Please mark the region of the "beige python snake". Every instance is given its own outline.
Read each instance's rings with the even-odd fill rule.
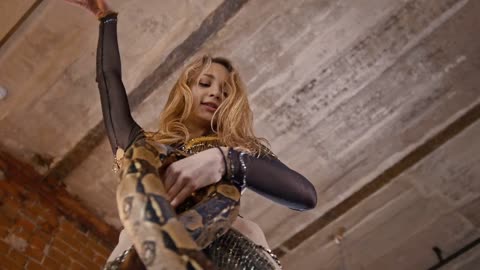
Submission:
[[[119,174],[119,183],[116,196],[118,209],[121,221],[134,244],[135,252],[131,253],[121,269],[138,269],[141,262],[146,269],[197,269],[217,269],[214,265],[201,250],[227,231],[239,213],[240,195],[240,190],[230,182],[223,179],[215,184],[198,190],[183,203],[174,210],[167,199],[164,184],[160,176],[169,164],[188,156],[186,152],[158,143],[148,138],[139,138],[127,149],[121,162]]]

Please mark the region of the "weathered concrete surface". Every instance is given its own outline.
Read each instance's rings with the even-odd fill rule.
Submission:
[[[477,247],[476,249],[470,251],[461,257],[456,259],[451,263],[448,265],[443,267],[443,269],[450,270],[472,270],[477,269],[480,264],[480,251]]]
[[[0,3],[0,16],[2,19],[2,23],[0,26],[0,41],[3,40],[10,31],[17,23],[27,11],[35,2],[35,0],[2,0]]]
[[[294,168],[303,167],[302,172],[315,182],[319,196],[318,213],[322,213],[348,196],[408,153],[421,143],[440,130],[474,104],[479,102],[479,94],[476,82],[479,42],[467,32],[460,33],[456,29],[475,25],[477,22],[471,6],[460,11],[448,21],[440,25],[437,21],[431,22],[437,26],[424,25],[432,34],[423,39],[419,37],[427,35],[416,28],[420,36],[412,35],[411,40],[417,42],[415,46],[406,42],[402,43],[412,49],[404,48],[395,43],[398,48],[396,61],[384,66],[385,59],[381,58],[369,68],[362,65],[348,73],[351,65],[343,65],[347,70],[340,69],[323,80],[318,79],[320,87],[310,91],[299,90],[300,94],[305,93],[306,97],[297,104],[295,98],[288,99],[295,105],[285,102],[276,107],[283,116],[273,116],[259,123],[270,138],[275,138],[271,143],[281,157],[288,158]],[[252,201],[251,205],[259,215],[254,216],[264,227],[272,240],[287,236],[293,228],[298,229],[299,219],[308,220],[312,215],[293,215],[279,207],[273,207],[268,210],[269,215],[263,215],[269,206],[259,207],[259,201]],[[315,106],[321,104],[322,96],[333,96],[338,88],[323,82],[334,79],[340,81],[350,81],[354,95],[329,106],[322,106],[320,111],[314,114],[305,109],[300,113],[298,108],[309,108],[305,103]],[[397,34],[384,34],[386,40],[376,41],[364,50],[373,51],[382,50],[373,44],[388,44],[389,38]],[[412,23],[427,15],[435,9],[420,10]],[[270,216],[289,216],[288,221],[271,222]],[[456,46],[452,46],[449,40],[455,40]],[[315,100],[317,93],[322,93],[320,97]],[[389,58],[387,49],[384,57]],[[383,23],[376,27],[383,29]],[[294,142],[293,148],[287,142]],[[378,39],[383,35],[373,35]],[[390,58],[396,59],[393,52]]]
[[[231,57],[248,86],[256,121],[256,132],[271,141],[273,149],[284,162],[309,178],[317,188],[319,202],[316,210],[299,213],[274,204],[248,191],[242,202],[242,214],[258,222],[265,231],[271,247],[277,247],[383,172],[479,103],[480,39],[475,35],[479,22],[480,2],[471,0],[413,0],[405,1],[383,0],[337,1],[333,0],[275,1],[251,0],[213,37],[206,42],[197,56],[205,52]],[[286,268],[315,269],[354,269],[424,269],[436,262],[431,246],[439,244],[447,254],[477,236],[479,223],[478,172],[478,122],[414,167],[293,250],[284,257]],[[0,84],[16,90],[0,107],[1,142],[20,155],[30,156],[33,151],[59,159],[102,119],[94,80],[94,51],[97,35],[97,23],[57,2],[45,2],[0,52]],[[121,12],[119,34],[126,88],[130,92],[163,61],[169,51],[183,41],[221,1],[148,2],[137,7],[127,1],[115,1]],[[112,159],[106,138],[65,180],[69,191],[78,196],[109,223],[119,226],[114,199],[116,181],[110,170]],[[155,129],[157,119],[168,92],[178,75],[178,70],[172,70],[172,75],[149,96],[134,112],[135,119],[146,129]],[[330,235],[341,226],[347,227],[347,235],[341,249],[330,240]],[[474,251],[459,263],[453,269],[470,269],[478,260],[478,252]],[[59,23],[68,17],[71,22]]]
[[[301,55],[290,56],[291,62],[298,57],[310,62],[299,63],[298,68],[308,66],[322,71],[328,67],[336,70],[317,80],[321,85],[318,89],[334,89],[338,85],[350,83],[353,94],[332,108],[323,107],[323,112],[307,115],[298,127],[293,126],[286,135],[279,133],[269,123],[287,118],[266,115],[257,125],[258,132],[267,134],[267,138],[281,138],[272,140],[274,149],[279,148],[279,155],[290,165],[308,176],[316,185],[319,192],[320,203],[317,211],[298,214],[267,202],[259,196],[248,194],[244,200],[242,212],[258,221],[266,231],[272,245],[276,246],[323,212],[372,178],[384,168],[398,160],[417,145],[455,119],[479,97],[474,85],[475,62],[478,45],[467,32],[458,32],[454,30],[459,24],[472,25],[473,16],[465,17],[465,9],[458,11],[466,2],[444,2],[443,8],[430,9],[431,2],[409,2],[407,6],[397,6],[385,3],[390,9],[385,9],[373,21],[354,32],[365,34],[359,37],[344,36],[352,39],[340,42],[346,44],[342,53],[335,51],[322,61]],[[232,36],[246,40],[255,39],[249,35],[262,36],[262,30],[268,26],[269,19],[262,20],[262,26],[251,30],[253,34],[238,27],[244,21],[250,21],[253,17],[251,10],[263,11],[257,2],[249,2],[228,27],[206,45],[205,51],[212,51],[221,55],[232,49],[236,52]],[[175,73],[156,93],[149,97],[136,113],[138,121],[153,128],[156,121],[147,119],[157,104],[163,104],[165,94],[176,77]],[[312,96],[301,97],[304,90],[300,89],[293,98],[283,97],[286,101],[302,98],[297,108],[282,102],[278,108],[289,108],[294,111],[303,107],[301,102],[308,103]],[[351,29],[356,21],[351,21],[351,14],[347,13],[343,22],[332,10],[339,28]],[[264,95],[254,93],[252,102],[256,111],[267,109],[270,104],[256,104]],[[370,9],[358,2],[358,8],[351,7],[358,15],[359,19],[365,17]],[[304,40],[299,40],[297,46],[304,46],[291,51],[298,53],[314,49]],[[265,95],[271,95],[271,100],[282,98],[283,92],[277,89],[278,94],[271,94],[274,89],[264,89]],[[285,136],[292,136],[297,140],[300,133],[301,137],[291,149],[282,149],[291,142]],[[349,63],[356,54],[360,54],[356,67]],[[284,79],[280,69],[277,76],[270,76],[272,81]],[[242,67],[248,57],[234,59]],[[403,27],[405,19],[412,23],[411,29]],[[257,65],[257,77],[262,75],[262,65]],[[286,5],[279,13],[295,9]],[[449,46],[449,40],[457,40],[457,46]],[[384,52],[368,57],[368,52]],[[456,11],[459,15],[446,22]],[[311,95],[315,95],[320,90],[310,90]],[[285,79],[284,84],[296,82]],[[440,113],[434,108],[445,108]],[[308,119],[313,123],[309,130]],[[334,38],[324,38],[332,43]],[[105,166],[111,166],[108,158]],[[224,50],[220,48],[224,41]],[[407,36],[397,41],[400,36]],[[238,44],[240,50],[244,45]],[[247,82],[248,77],[242,74]],[[292,120],[291,124],[299,124]]]
[[[476,223],[474,215],[478,215],[478,200],[480,196],[480,188],[478,184],[480,161],[477,156],[473,157],[471,153],[480,153],[480,141],[474,140],[480,136],[480,123],[476,123],[423,160],[417,165],[398,177],[389,185],[379,191],[305,242],[295,250],[285,256],[283,260],[287,269],[298,267],[302,269],[341,269],[342,264],[348,265],[346,269],[426,269],[439,262],[432,248],[437,245],[442,251],[445,258],[480,236],[480,225]],[[480,256],[477,248],[451,262],[445,269],[473,269]],[[332,237],[339,228],[345,228],[346,232],[340,246],[333,241]],[[473,195],[453,200],[449,195],[458,192],[458,188],[465,188],[464,193]],[[438,181],[449,182],[459,181],[461,178],[462,184],[449,187],[448,183],[439,184]],[[442,175],[434,175],[440,171]]]
[[[299,214],[265,202],[263,198],[253,195],[244,199],[244,214],[256,219],[266,231],[272,245],[277,245],[301,228],[304,223],[315,218],[320,213],[355,190],[350,187],[353,180],[362,179],[363,183],[372,178],[374,174],[398,159],[419,143],[456,117],[454,112],[460,112],[479,96],[470,86],[462,87],[459,83],[458,94],[445,95],[449,88],[437,90],[433,88],[454,77],[451,73],[464,74],[461,68],[468,70],[472,64],[454,50],[462,51],[469,46],[472,57],[467,59],[474,61],[477,43],[468,41],[470,36],[463,31],[463,46],[449,47],[439,42],[447,30],[443,30],[443,22],[453,14],[448,8],[455,8],[454,12],[465,3],[447,2],[446,7],[431,11],[435,14],[428,14],[429,5],[411,4],[407,7],[388,5],[391,9],[381,13],[377,19],[364,27],[364,37],[352,37],[350,43],[360,40],[364,44],[361,50],[354,45],[344,45],[347,53],[338,55],[334,54],[333,67],[340,66],[335,74],[339,74],[338,81],[351,81],[358,94],[331,112],[328,117],[318,114],[317,119],[322,119],[310,133],[318,136],[305,134],[293,149],[307,149],[299,153],[287,150],[279,153],[282,158],[293,167],[297,168],[315,182],[320,192],[320,201],[318,213],[311,212]],[[246,40],[249,34],[241,31],[235,32],[235,26],[240,24],[243,15],[248,17],[243,20],[251,19],[247,16],[250,7],[261,11],[256,2],[250,2],[229,26],[207,45],[205,51],[210,49],[218,54],[226,54],[219,50],[215,50],[224,39],[228,47],[229,35],[244,33]],[[165,94],[173,81],[171,78],[167,83],[148,99],[135,115],[142,115],[137,120],[153,128],[155,121],[147,119],[157,104],[163,104]],[[378,46],[388,47],[395,45],[393,49],[387,50],[383,59],[381,55],[370,68],[364,68],[360,60],[358,70],[344,62],[359,49],[362,56],[368,51],[376,51]],[[346,139],[353,140],[364,132],[365,138],[357,142],[358,146],[352,147],[350,154],[339,155],[334,159],[329,156],[345,147]],[[402,28],[403,15],[411,20],[423,22],[423,29],[419,28],[412,33]],[[340,130],[332,135],[324,135],[327,141],[322,144],[317,142],[322,135],[322,130],[331,130],[335,128]],[[262,121],[257,126],[260,133],[268,133],[275,129],[268,129],[267,121]],[[431,107],[439,106],[444,102],[451,111],[445,110],[438,116]],[[365,8],[362,15],[360,7],[366,6],[359,2],[359,8],[355,10],[361,19],[370,10]],[[347,29],[353,28],[354,21],[349,25],[338,18],[337,22]],[[395,44],[395,37],[405,35],[400,33],[408,33],[409,37]],[[254,94],[253,102],[258,115],[259,106],[254,102],[263,96]],[[436,51],[439,59],[433,59],[441,63],[432,63],[431,56]],[[374,76],[368,84],[362,81],[362,77]],[[425,36],[433,40],[429,42],[425,40],[419,47],[418,44]],[[292,129],[291,133],[304,130],[301,126]],[[299,66],[310,66],[320,68],[310,63],[300,63]],[[384,146],[380,149],[370,147],[372,143]],[[109,217],[114,218],[116,210],[111,208]],[[389,22],[392,26],[385,31],[384,22]],[[107,158],[104,164],[108,168],[112,162]],[[114,181],[110,180],[109,185],[113,194]],[[342,67],[351,69],[351,73],[342,72]],[[439,18],[431,23],[429,18],[435,15]],[[324,66],[332,65],[327,59],[316,63],[326,62]],[[363,121],[371,115],[376,116],[368,122]],[[347,126],[351,126],[351,135],[346,136],[348,131]],[[375,39],[369,47],[365,40],[371,40]],[[295,52],[304,52],[304,48],[296,48]],[[267,138],[276,138],[278,134],[274,133]],[[361,163],[367,156],[369,164]],[[412,9],[417,13],[412,14],[405,11]],[[255,28],[255,32],[260,37],[261,31]],[[243,62],[239,59],[234,60],[241,66]],[[394,154],[392,161],[387,159],[390,154]],[[273,140],[274,151],[276,142],[280,143],[280,140]],[[368,149],[380,152],[373,155]],[[327,192],[323,189],[330,187],[334,189]],[[360,78],[349,79],[348,76],[356,76]],[[405,129],[404,134],[398,134],[401,129]],[[266,89],[264,93],[271,93],[271,89]],[[345,20],[348,21],[352,18],[346,15]],[[345,124],[344,119],[348,119],[350,124]],[[309,44],[303,40],[298,44]],[[98,164],[93,157],[92,164]],[[109,204],[114,205],[112,197]],[[349,119],[354,116],[363,118]],[[302,56],[307,61],[312,59]],[[242,74],[247,82],[248,77]],[[435,115],[433,122],[430,116]],[[87,193],[96,189],[90,188]],[[424,133],[424,137],[416,135]],[[332,149],[323,150],[327,146]],[[380,160],[386,161],[379,165]],[[436,79],[430,82],[430,77]],[[381,107],[375,107],[381,102]],[[464,80],[461,84],[469,83]],[[384,35],[377,35],[378,31]],[[460,32],[452,34],[462,35]],[[270,105],[266,104],[264,110]],[[432,36],[427,36],[434,31]],[[361,125],[357,128],[354,124]],[[389,111],[383,108],[397,111]],[[287,6],[286,10],[292,9]],[[341,192],[347,190],[346,194]],[[361,186],[361,181],[357,186]]]
[[[60,1],[45,1],[39,7],[25,23],[25,31],[19,35],[15,35],[2,50],[0,57],[0,84],[10,89],[10,94],[0,108],[0,119],[2,144],[14,153],[27,159],[34,153],[54,157],[54,164],[91,128],[101,121],[100,105],[95,80],[95,53],[98,36],[98,23],[95,18],[78,9]],[[129,92],[161,62],[171,50],[184,40],[221,1],[196,2],[186,1],[144,1],[141,6],[129,1],[116,1],[115,6],[119,13],[119,35],[125,88]]]

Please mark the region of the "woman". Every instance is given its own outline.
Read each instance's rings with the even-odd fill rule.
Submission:
[[[157,173],[163,184],[155,192],[166,198],[179,216],[178,220],[186,226],[188,221],[180,214],[188,208],[181,209],[191,195],[221,183],[231,184],[242,191],[247,187],[267,198],[296,210],[312,209],[316,204],[316,193],[312,184],[304,177],[286,166],[262,144],[266,140],[255,137],[253,133],[251,112],[244,87],[236,71],[227,59],[204,56],[194,61],[185,68],[170,94],[160,118],[160,126],[157,132],[144,132],[132,118],[122,80],[116,32],[117,13],[111,10],[104,0],[65,0],[85,8],[100,19],[100,31],[97,55],[97,80],[99,88],[105,125],[117,168],[122,168],[121,177],[135,177],[135,162],[130,160],[135,147],[149,149],[158,154],[185,153],[185,157],[170,163],[159,163]],[[219,233],[209,241],[199,244],[198,237],[191,236],[219,269],[279,269],[276,259],[269,250],[264,234],[256,224],[239,216],[235,220],[230,219],[219,225]],[[133,204],[124,204],[130,198],[126,195],[119,200],[123,193],[119,191],[117,201],[122,222],[127,231],[122,231],[118,245],[108,260],[107,269],[114,269],[115,265],[121,265],[126,256],[124,250],[131,251],[132,241],[136,250],[143,249],[140,257],[145,265],[164,265],[167,255],[147,257],[153,253],[158,255],[161,248],[148,249],[131,240],[143,233],[148,238],[154,231],[146,233],[151,227],[133,228],[128,218]],[[219,216],[206,222],[214,227]],[[131,180],[121,180],[119,189],[123,189],[123,183]],[[210,203],[210,208],[219,208]],[[231,230],[221,230],[231,226]]]

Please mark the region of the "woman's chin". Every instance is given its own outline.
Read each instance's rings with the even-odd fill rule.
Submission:
[[[210,127],[213,116],[213,113],[203,112],[202,113],[196,114],[195,113],[195,117],[191,117],[190,120],[191,118],[192,123],[196,123],[196,125],[204,126],[210,130],[211,127]]]
[[[202,113],[202,115],[199,115],[199,120],[200,118],[202,122],[207,122],[209,124],[211,121],[213,117],[213,113],[205,112],[207,113]]]
[[[198,121],[201,125],[206,127],[206,128],[210,129],[210,127],[212,116],[202,116],[204,117],[200,117],[199,116]]]

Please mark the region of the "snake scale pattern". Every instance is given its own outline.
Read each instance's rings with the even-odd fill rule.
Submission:
[[[166,145],[156,143],[148,138],[139,138],[126,150],[119,173],[119,184],[117,188],[117,204],[121,222],[134,243],[135,250],[122,268],[127,269],[135,269],[128,266],[142,263],[144,268],[172,270],[194,269],[198,270],[217,269],[214,265],[201,250],[227,231],[239,213],[240,197],[240,190],[228,181],[223,179],[215,184],[198,190],[176,209],[171,208],[161,176],[170,163],[189,156],[184,152]]]

